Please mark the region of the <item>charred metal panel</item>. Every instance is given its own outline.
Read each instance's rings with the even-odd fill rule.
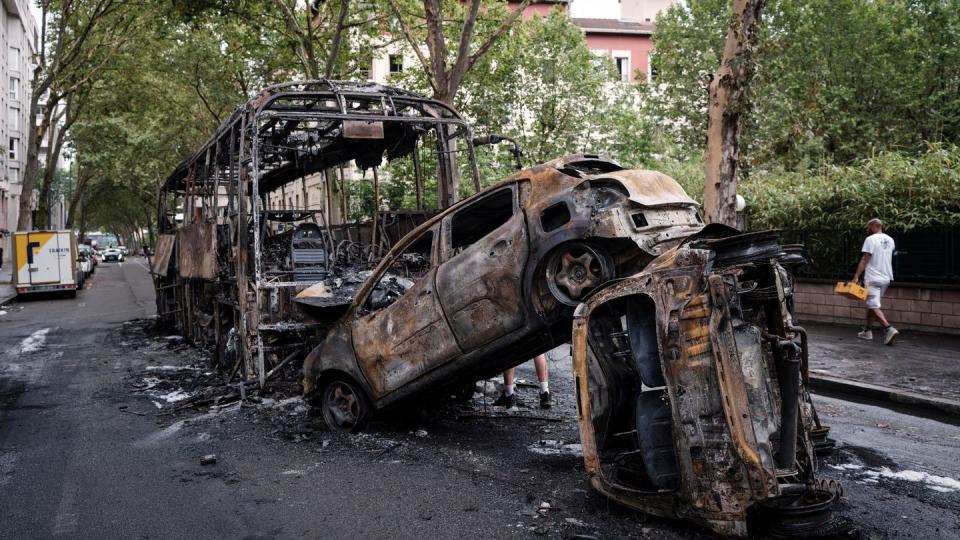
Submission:
[[[803,330],[794,326],[788,309],[790,275],[779,262],[785,255],[770,233],[742,235],[712,227],[655,259],[643,272],[604,288],[577,309],[573,325],[574,363],[577,385],[578,414],[585,464],[593,486],[604,494],[631,507],[654,514],[694,520],[723,535],[746,536],[749,508],[775,505],[778,498],[805,491],[811,493],[811,500],[821,501],[832,497],[816,486],[816,467],[811,440],[813,407],[797,373],[798,355],[807,345],[796,343]],[[638,322],[636,297],[653,299],[657,308],[640,310],[655,319],[666,394],[663,401],[657,400],[656,390],[642,385],[644,365],[631,366],[627,359],[641,360],[651,353],[646,324]],[[672,444],[679,469],[679,486],[664,490],[673,468],[664,451],[650,452],[649,441],[660,442],[661,402],[671,408]],[[812,514],[806,530],[813,531],[827,522],[828,511]],[[792,376],[795,385],[785,384],[784,376]],[[631,437],[630,425],[635,425],[636,441]]]
[[[397,300],[389,306],[357,319],[353,325],[353,340],[358,364],[366,374],[375,400],[444,363],[461,352],[443,315],[434,282],[437,270],[433,270],[415,283]]]
[[[152,259],[151,272],[156,275],[162,276],[166,276],[169,268],[170,259],[173,252],[176,236],[175,234],[162,234],[157,236],[154,255]]]
[[[437,275],[437,284],[442,304],[458,342],[464,350],[475,349],[508,334],[523,324],[521,277],[526,264],[528,250],[526,229],[523,215],[517,211],[512,218],[494,231],[466,248],[441,265]]]
[[[217,275],[216,249],[216,226],[212,223],[193,223],[182,227],[177,230],[178,260],[178,272],[181,277],[213,280]]]

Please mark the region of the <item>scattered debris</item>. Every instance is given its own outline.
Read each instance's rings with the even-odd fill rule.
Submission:
[[[202,456],[200,460],[200,464],[205,466],[208,465],[216,464],[217,460],[217,456],[214,454],[209,454]]]
[[[416,430],[415,435],[415,436],[420,438],[424,438],[428,436],[428,434],[427,430],[421,428],[421,429]]]
[[[548,440],[541,440],[528,446],[528,450],[535,453],[548,456],[567,455],[579,457],[583,457],[583,449],[581,443],[564,443],[563,441],[546,439]]]

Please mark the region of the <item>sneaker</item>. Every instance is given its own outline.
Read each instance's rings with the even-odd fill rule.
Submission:
[[[540,409],[550,409],[552,405],[551,402],[551,393],[548,391],[539,393]]]
[[[871,341],[873,340],[873,337],[872,330],[868,329],[867,329],[860,331],[857,335],[857,337],[864,340]]]
[[[492,404],[495,406],[502,406],[507,408],[511,408],[517,406],[517,399],[516,394],[509,395],[501,394],[499,398]]]
[[[886,330],[884,335],[883,342],[886,345],[893,345],[896,338],[899,333],[894,327],[890,326]]]

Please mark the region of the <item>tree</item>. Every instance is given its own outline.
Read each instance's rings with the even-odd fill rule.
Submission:
[[[517,5],[512,12],[506,13],[504,2],[492,0],[471,0],[467,2],[434,0],[422,0],[422,10],[418,8],[416,0],[385,0],[395,18],[398,33],[402,34],[420,63],[427,82],[433,93],[433,98],[452,106],[464,80],[473,67],[510,28],[532,1],[524,0]],[[441,208],[445,208],[454,202],[459,191],[459,173],[456,161],[456,140],[445,161],[446,166],[440,167],[440,181],[438,193]],[[447,42],[456,40],[456,47],[449,47]],[[421,47],[421,42],[426,44],[426,54]]]
[[[604,153],[632,167],[651,162],[650,126],[639,116],[637,85],[620,84],[613,63],[591,52],[580,29],[559,9],[545,17],[536,16],[515,24],[494,49],[484,56],[466,76],[454,103],[471,124],[476,134],[502,134],[515,139],[524,151],[524,165],[538,164],[571,153]],[[510,144],[476,148],[482,186],[489,186],[514,173],[514,161],[509,152]],[[412,170],[400,169],[407,164],[390,164],[390,180],[382,185],[384,195],[393,209],[413,207]],[[426,89],[425,75],[420,70],[407,70],[394,79],[403,87]],[[429,154],[424,160],[425,171],[433,164]],[[462,196],[469,195],[473,189],[465,186],[461,191]],[[429,182],[426,189],[431,194],[437,187]]]
[[[508,14],[504,13],[503,3],[490,0],[476,0],[444,2],[440,0],[422,0],[422,11],[416,8],[417,1],[386,0],[395,18],[396,24],[419,61],[435,99],[452,106],[466,75],[491,48],[500,37],[504,35],[521,15],[532,0],[523,0]],[[449,47],[447,42],[456,39],[456,48]],[[425,54],[421,47],[424,42],[428,50]],[[479,36],[479,46],[474,43]]]
[[[753,52],[758,68],[752,84],[750,114],[742,114],[741,146],[750,159],[740,159],[742,171],[758,168],[814,169],[825,163],[847,164],[887,149],[923,153],[929,142],[960,143],[960,49],[954,45],[960,40],[960,0],[898,0],[878,2],[867,0],[778,0],[765,9],[759,47]],[[646,88],[645,111],[671,141],[675,141],[681,157],[701,152],[706,129],[707,94],[703,91],[711,73],[720,62],[731,5],[730,0],[691,0],[659,15],[654,36],[656,51],[652,61],[658,73],[657,83]]]
[[[755,69],[754,51],[759,41],[759,29],[765,0],[733,0],[733,10],[720,67],[713,76],[708,87],[709,98],[705,162],[704,206],[707,222],[737,226],[736,206],[737,179],[742,111],[749,106],[748,88]]]
[[[40,0],[41,16],[39,49],[33,74],[30,101],[30,125],[37,128],[29,130],[26,159],[19,207],[18,230],[32,229],[32,208],[33,194],[40,166],[39,159],[40,149],[61,101],[90,83],[114,54],[126,42],[135,17],[134,11],[122,9],[124,3],[120,0]],[[45,95],[46,103],[38,119],[38,106]]]

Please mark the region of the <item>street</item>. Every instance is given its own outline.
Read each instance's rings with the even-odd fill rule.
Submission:
[[[417,413],[397,413],[373,422],[365,434],[350,436],[329,433],[296,395],[287,393],[198,410],[167,407],[183,389],[171,387],[169,373],[197,373],[199,354],[173,336],[151,333],[149,319],[155,312],[153,286],[143,258],[131,258],[123,263],[103,263],[75,300],[52,298],[18,302],[0,309],[0,538],[313,538],[322,537],[399,538],[584,537],[711,538],[710,534],[685,524],[640,516],[612,504],[589,489],[579,451],[570,361],[563,346],[550,354],[550,376],[556,404],[547,412],[536,409],[536,389],[521,384],[519,392],[526,405],[511,415],[497,414],[477,397],[467,406],[444,405]],[[834,398],[814,396],[821,418],[839,444],[834,455],[820,461],[822,476],[843,481],[845,497],[838,510],[863,538],[960,538],[960,429],[955,425]],[[518,369],[520,379],[536,381],[531,363]],[[212,454],[217,462],[203,465],[200,458]]]

